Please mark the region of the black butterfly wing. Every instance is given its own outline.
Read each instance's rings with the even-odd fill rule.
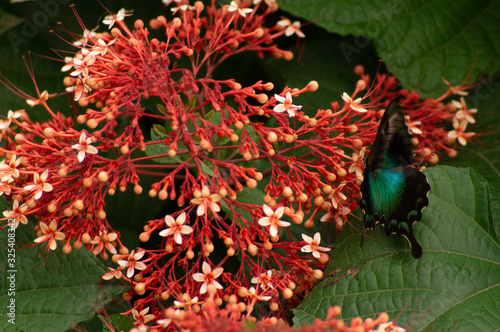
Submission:
[[[428,194],[430,187],[424,174],[410,166],[413,160],[412,155],[410,138],[403,114],[401,112],[397,103],[393,102],[388,107],[381,121],[376,138],[365,164],[364,179],[361,188],[362,197],[360,205],[364,212],[364,223],[365,229],[373,229],[377,223],[381,223],[385,228],[387,235],[396,234],[407,238],[412,249],[412,254],[416,259],[422,255],[422,249],[414,237],[412,229],[413,224],[421,219],[421,212],[428,204]]]
[[[367,159],[367,165],[371,171],[409,165],[413,164],[412,151],[412,146],[407,127],[405,123],[405,119],[399,108],[397,101],[393,101],[388,106],[381,120],[377,134]]]

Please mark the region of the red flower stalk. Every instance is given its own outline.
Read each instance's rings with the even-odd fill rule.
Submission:
[[[229,320],[239,321],[244,310],[248,318],[261,305],[268,305],[276,318],[285,316],[286,305],[293,306],[323,275],[321,269],[328,259],[327,249],[320,246],[320,236],[296,238],[289,230],[308,216],[304,226],[312,229],[316,215],[324,222],[334,220],[337,231],[341,229],[349,213],[358,206],[363,155],[367,145],[373,142],[383,107],[396,97],[405,111],[416,149],[423,162],[436,163],[440,152],[456,155],[455,138],[464,146],[474,133],[465,133],[467,122],[472,123],[474,110],[468,110],[464,102],[443,104],[443,98],[422,100],[415,92],[400,90],[394,77],[377,75],[369,91],[362,97],[356,97],[372,82],[360,66],[356,70],[361,77],[351,95],[343,94],[344,106],[332,102],[332,108],[307,115],[292,100],[304,92],[315,92],[319,85],[313,80],[303,89],[287,88],[270,98],[267,94],[275,85],[261,82],[245,87],[233,80],[217,80],[212,77],[215,68],[230,56],[244,51],[267,52],[278,58],[291,59],[292,53],[279,49],[274,42],[277,37],[294,32],[303,37],[298,24],[279,23],[270,28],[265,27],[266,19],[278,6],[272,1],[261,1],[251,9],[249,0],[218,8],[214,1],[206,8],[200,1],[191,6],[175,0],[175,18],[169,22],[163,15],[150,21],[150,28],[164,30],[165,40],[149,39],[149,31],[141,20],[136,20],[132,30],[123,21],[131,12],[123,10],[105,18],[104,23],[113,26],[110,33],[90,31],[82,24],[85,35],[74,43],[79,49],[73,57],[66,58],[63,70],[70,72],[65,82],[77,103],[87,111],[76,118],[78,123],[87,125],[88,130],[76,130],[74,120],[54,111],[45,103],[52,95],[42,91],[35,99],[11,87],[32,105],[44,107],[52,118],[44,123],[33,122],[25,111],[10,112],[0,125],[3,143],[0,154],[8,159],[0,163],[0,192],[13,202],[13,209],[4,212],[5,217],[27,225],[27,215],[34,215],[38,221],[38,241],[55,250],[58,241],[65,241],[64,252],[84,246],[105,260],[111,252],[116,266],[103,276],[104,281],[115,277],[127,281],[131,287],[124,299],[139,295],[130,311],[139,327],[157,324],[164,326],[190,324],[184,318],[201,310],[207,315],[225,301],[230,308],[222,314]],[[145,243],[155,231],[163,238],[161,249],[151,250],[125,248],[106,218],[105,199],[132,184],[135,194],[144,193],[140,181],[145,174],[160,178],[148,191],[149,196],[178,201],[179,211],[148,222],[139,238]],[[255,189],[259,181],[266,181],[264,202],[245,202],[238,195],[244,188]],[[153,140],[147,141],[138,123],[148,117],[160,122],[152,127]],[[224,244],[225,257],[216,259],[214,254],[217,238]],[[146,110],[142,102],[153,98],[158,104],[158,110]],[[239,266],[228,267],[231,256],[239,256]],[[273,119],[277,126],[262,122],[262,117]],[[455,130],[445,130],[446,123],[453,123]],[[267,169],[257,170],[257,161]]]

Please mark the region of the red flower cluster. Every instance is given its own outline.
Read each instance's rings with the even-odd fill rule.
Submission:
[[[319,85],[312,80],[304,89],[285,88],[279,95],[267,96],[275,85],[261,82],[245,87],[233,80],[217,80],[212,77],[214,69],[230,56],[246,51],[267,52],[278,58],[291,59],[292,54],[277,47],[275,38],[294,33],[303,38],[299,23],[283,20],[269,28],[265,19],[278,8],[274,1],[254,1],[254,7],[247,1],[217,8],[214,1],[207,8],[200,2],[191,5],[175,0],[175,18],[169,21],[162,15],[150,21],[149,28],[164,31],[164,39],[149,38],[150,30],[138,19],[131,30],[123,20],[132,13],[124,10],[105,18],[104,23],[114,28],[108,33],[85,30],[83,36],[74,43],[79,49],[75,56],[66,59],[63,70],[70,73],[64,80],[76,102],[87,111],[74,120],[54,111],[45,102],[51,96],[45,91],[33,97],[20,93],[31,106],[41,105],[53,117],[45,123],[33,122],[25,111],[10,112],[0,125],[3,144],[0,154],[8,159],[0,163],[0,192],[13,202],[12,209],[4,212],[5,219],[15,219],[16,224],[28,224],[27,215],[37,217],[38,242],[54,250],[60,240],[66,253],[84,246],[105,260],[111,254],[116,267],[102,277],[106,280],[116,278],[126,280],[131,286],[123,298],[135,300],[132,311],[137,326],[158,325],[171,328],[172,318],[214,309],[206,304],[207,298],[218,306],[225,302],[250,316],[256,305],[268,305],[275,317],[285,316],[286,302],[293,306],[323,275],[321,269],[328,259],[328,249],[320,246],[321,236],[296,238],[287,228],[302,223],[306,214],[305,228],[312,228],[317,213],[323,214],[321,221],[335,221],[337,230],[341,229],[348,215],[358,204],[364,147],[373,141],[383,107],[398,95],[407,115],[417,153],[427,162],[436,163],[442,150],[453,156],[455,139],[464,145],[473,133],[465,133],[466,125],[474,120],[464,103],[442,104],[452,91],[436,100],[422,100],[416,93],[399,89],[394,76],[377,75],[368,94],[355,99],[371,82],[361,67],[356,68],[360,78],[351,96],[343,94],[344,106],[334,102],[331,109],[319,110],[313,115],[306,115],[292,99],[306,92],[314,92]],[[160,179],[148,190],[149,196],[178,201],[179,211],[162,218],[148,221],[139,237],[145,243],[154,232],[164,238],[161,249],[151,250],[126,248],[106,218],[105,199],[132,184],[135,194],[142,194],[141,175],[154,175]],[[264,202],[245,202],[239,199],[239,192],[257,187],[259,181],[266,182]],[[153,126],[151,142],[146,140],[139,123],[148,116],[160,123]],[[224,244],[225,257],[214,259],[215,238]],[[158,110],[146,110],[142,103],[149,98],[158,102]],[[231,256],[238,256],[239,266],[228,266]],[[448,132],[443,125],[451,121],[456,129]],[[79,124],[87,124],[87,130],[77,130]],[[262,123],[262,116],[272,121]],[[348,150],[360,152],[350,156]]]

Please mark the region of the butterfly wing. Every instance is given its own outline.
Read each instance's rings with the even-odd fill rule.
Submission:
[[[381,121],[376,138],[365,164],[364,179],[361,188],[362,198],[359,204],[364,212],[364,222],[365,230],[374,228],[377,223],[381,223],[385,228],[387,235],[396,234],[406,237],[411,245],[413,257],[418,258],[422,255],[422,249],[414,237],[412,229],[413,224],[421,219],[421,212],[428,204],[428,194],[430,187],[424,174],[410,166],[413,160],[412,155],[410,138],[403,114],[401,112],[397,103],[393,102],[388,107]]]
[[[372,171],[394,168],[394,167],[410,165],[413,163],[412,152],[412,146],[407,127],[405,123],[405,119],[399,108],[397,101],[393,101],[387,108],[381,120],[377,134],[371,150],[367,160],[368,167]]]

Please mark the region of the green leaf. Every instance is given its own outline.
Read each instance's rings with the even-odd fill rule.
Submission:
[[[454,85],[461,83],[472,69],[472,78],[487,72],[492,73],[499,70],[500,40],[497,36],[500,29],[500,2],[493,0],[484,0],[472,2],[465,0],[407,1],[363,0],[345,1],[337,0],[281,0],[280,8],[335,33],[343,35],[351,34],[359,37],[351,43],[340,43],[334,51],[342,54],[347,58],[362,52],[370,44],[368,38],[372,40],[379,55],[405,88],[419,91],[424,97],[435,97],[446,91],[446,87],[440,79],[445,78]]]
[[[213,176],[214,171],[212,167],[214,166],[211,162],[207,161],[205,161],[200,163],[200,167],[203,172],[204,173],[209,176]]]
[[[25,226],[21,224],[15,231],[16,250],[15,255],[15,267],[7,266],[8,251],[4,247],[0,252],[0,305],[2,309],[0,324],[0,331],[14,331],[18,329],[25,329],[29,331],[62,331],[79,322],[85,321],[94,316],[97,310],[123,291],[123,287],[106,282],[100,284],[99,280],[100,276],[108,271],[105,265],[94,255],[86,249],[74,250],[69,254],[64,254],[61,249],[61,243],[56,251],[51,251],[46,258],[39,246],[23,249],[27,245],[32,244],[36,236],[31,225]],[[6,316],[6,309],[12,300],[15,304],[15,325],[10,324]],[[0,243],[7,244],[9,227],[0,230]],[[4,209],[11,208],[2,200],[0,206]],[[14,276],[11,280],[6,278]]]
[[[120,314],[116,314],[109,316],[107,320],[109,324],[110,322],[114,329],[114,331],[128,331],[134,327],[133,321],[130,317]],[[103,332],[111,332],[104,323],[105,323],[103,318],[101,318],[103,321],[104,329],[103,327]]]
[[[385,311],[399,325],[414,324],[412,331],[425,331],[435,329],[439,331],[493,331],[500,326],[500,245],[493,229],[488,183],[472,169],[459,169],[447,166],[438,166],[425,171],[431,185],[430,204],[424,211],[422,221],[414,225],[415,236],[425,250],[419,260],[413,259],[406,240],[395,235],[387,237],[381,226],[376,227],[375,232],[367,231],[368,239],[360,249],[362,222],[356,222],[358,230],[346,226],[341,232],[329,266],[325,272],[326,278],[314,288],[295,311],[294,324],[312,323],[315,318],[324,318],[329,306],[341,305],[343,320],[358,316],[364,319]],[[336,271],[332,276],[327,275]]]
[[[168,135],[168,132],[164,126],[157,124],[153,124],[152,127],[151,131],[151,135],[152,141],[157,141],[165,139]]]

